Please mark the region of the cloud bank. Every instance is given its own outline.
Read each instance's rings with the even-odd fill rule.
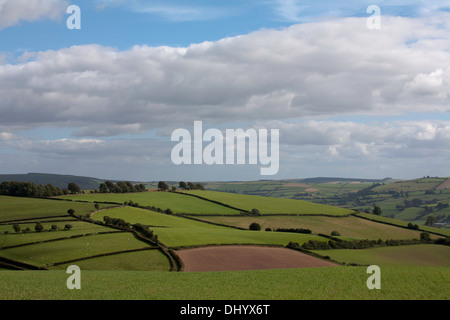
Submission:
[[[261,30],[245,35],[191,45],[187,47],[162,47],[137,46],[124,51],[98,45],[87,45],[25,54],[14,64],[0,64],[0,149],[21,151],[48,163],[63,159],[75,159],[82,168],[89,162],[95,170],[105,170],[104,160],[114,154],[114,164],[131,163],[136,169],[158,164],[168,164],[171,145],[167,135],[175,128],[190,128],[196,119],[213,126],[233,125],[244,128],[251,126],[280,128],[281,157],[280,174],[287,176],[302,176],[295,168],[308,168],[331,161],[344,170],[352,168],[363,159],[365,170],[391,172],[406,170],[400,163],[410,161],[412,166],[435,163],[436,168],[445,168],[450,144],[450,122],[445,120],[385,121],[375,124],[336,120],[358,116],[391,118],[408,114],[447,115],[450,111],[450,15],[443,13],[432,17],[413,18],[383,17],[382,30],[367,30],[365,18],[347,18],[295,25],[282,29]],[[17,138],[23,130],[46,127],[74,129],[71,139],[39,140]],[[145,135],[148,131],[159,132],[166,141],[147,139],[140,140],[128,139],[126,135]],[[167,172],[176,173],[171,167]]]
[[[0,30],[16,25],[23,21],[34,21],[44,19],[57,20],[63,16],[68,5],[67,1],[63,0],[0,0]]]

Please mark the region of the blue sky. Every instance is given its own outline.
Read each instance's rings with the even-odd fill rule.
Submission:
[[[450,144],[450,14],[450,1],[301,1],[297,0],[229,1],[61,0],[0,0],[0,173],[46,172],[95,176],[102,178],[138,180],[259,180],[259,166],[175,166],[170,162],[171,134],[175,128],[192,128],[194,120],[201,120],[209,128],[275,128],[280,130],[280,171],[274,178],[304,178],[314,176],[338,176],[368,178],[398,177],[411,178],[426,175],[450,176],[448,165]],[[70,30],[66,27],[67,7],[74,4],[81,8],[81,30]],[[381,30],[368,30],[366,24],[371,14],[366,11],[371,4],[381,8]]]
[[[23,19],[16,25],[4,29],[0,35],[0,51],[10,52],[36,51],[61,48],[77,45],[94,43],[125,50],[135,45],[168,46],[184,46],[205,41],[215,41],[223,38],[246,34],[264,28],[281,28],[297,23],[302,23],[337,17],[368,17],[366,10],[375,1],[336,1],[254,0],[240,1],[236,0],[194,1],[180,0],[176,1],[116,0],[78,0],[65,3],[78,5],[82,11],[82,30],[72,32],[65,27],[68,14],[63,14],[55,20],[40,19],[36,21],[27,21]],[[426,1],[378,1],[377,3],[386,15],[405,16],[413,17],[426,14]],[[434,10],[443,11],[449,10],[445,3]]]

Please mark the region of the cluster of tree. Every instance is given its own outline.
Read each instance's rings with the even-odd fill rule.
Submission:
[[[274,231],[279,232],[286,232],[297,233],[310,234],[313,232],[309,229],[297,228],[279,228],[274,230]]]
[[[157,241],[157,237],[149,228],[149,226],[140,224],[141,223],[131,224],[119,218],[113,218],[106,216],[104,216],[103,220],[106,225],[116,226],[116,227],[129,229],[130,228],[138,232],[147,238]]]
[[[204,186],[200,183],[197,183],[195,184],[191,182],[187,182],[181,181],[179,183],[179,188],[183,190],[204,190]]]
[[[3,181],[0,185],[0,195],[16,196],[23,197],[46,197],[59,196],[69,194],[73,194],[82,193],[82,191],[78,185],[74,183],[69,183],[67,188],[63,189],[56,187],[51,184],[43,185],[37,185],[32,182]]]
[[[114,183],[108,180],[100,184],[98,192],[101,193],[126,193],[139,192],[143,192],[147,189],[143,183],[134,185],[131,182],[127,181],[120,181],[116,183]]]
[[[162,181],[161,180],[158,184],[158,189],[161,191],[167,191],[169,190],[169,186],[166,182]]]
[[[131,224],[127,222],[122,219],[118,218],[112,218],[108,216],[104,216],[103,220],[106,225],[117,226],[117,227],[126,228],[130,228],[131,226]]]
[[[124,205],[126,205],[134,207],[139,207],[139,203],[132,201],[134,200],[129,200],[128,202],[126,201],[125,200]]]
[[[144,208],[160,213],[173,214],[173,211],[169,208],[168,208],[164,210],[161,208],[153,206],[147,206]]]
[[[407,227],[408,229],[417,230],[419,229],[419,226],[416,224],[414,224],[410,222],[411,223],[408,223]]]
[[[148,225],[143,225],[139,223],[137,223],[133,225],[133,229],[140,233],[146,237],[150,239],[154,239],[155,240],[157,239],[156,235],[154,235],[153,231],[150,230]]]

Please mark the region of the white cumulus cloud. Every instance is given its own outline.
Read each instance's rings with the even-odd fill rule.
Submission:
[[[12,26],[16,25],[22,21],[34,21],[44,19],[56,20],[63,16],[68,5],[67,1],[63,0],[0,0],[0,30]]]

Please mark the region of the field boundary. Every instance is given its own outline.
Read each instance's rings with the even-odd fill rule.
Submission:
[[[8,249],[15,248],[32,245],[40,244],[44,243],[61,241],[79,238],[84,237],[100,235],[104,234],[119,233],[124,233],[128,231],[123,231],[117,230],[119,231],[107,231],[95,233],[91,233],[76,235],[71,236],[45,240],[25,243],[10,246],[6,246],[1,249]],[[39,233],[37,232],[28,232],[31,233]],[[14,236],[14,233],[10,234]]]
[[[429,233],[440,236],[444,237],[448,237],[448,235],[444,235],[444,234],[433,231],[430,231],[419,228],[414,230],[407,227],[408,226],[403,226],[399,224],[391,223],[391,222],[374,219],[370,219],[372,218],[362,216],[356,213],[352,214],[352,215],[356,217],[374,222],[380,223],[397,227],[402,228],[409,230],[426,232]],[[401,222],[405,222],[406,221],[400,220]]]
[[[98,254],[80,258],[72,259],[64,261],[52,263],[50,264],[46,264],[46,266],[56,266],[64,264],[66,264],[74,262],[87,260],[102,257],[115,255],[128,253],[135,252],[150,250],[159,250],[161,249],[157,246],[152,246],[154,247],[147,247],[135,249],[125,250],[106,253]]]
[[[140,240],[148,244],[158,247],[169,260],[171,267],[171,271],[179,271],[179,265],[178,265],[175,257],[170,253],[170,248],[162,243],[157,239],[151,239],[146,237],[136,230],[132,228],[117,226],[119,225],[114,225],[106,224],[100,221],[95,220],[91,218],[86,218],[75,214],[72,216],[82,221],[115,229],[133,233],[134,236]]]
[[[2,221],[1,220],[0,225],[4,225],[13,224],[17,222],[27,221],[29,221],[24,223],[31,223],[34,221],[39,221],[39,219],[48,219],[54,218],[71,217],[69,214],[65,214],[65,215],[52,216],[48,216],[40,217],[38,219],[34,218],[29,218],[10,220]]]
[[[178,194],[190,196],[198,198],[202,200],[208,201],[222,206],[236,210],[243,212],[247,212],[248,210],[243,209],[239,208],[223,203],[219,201],[206,198],[198,195],[186,193],[178,191],[176,191],[174,192]]]
[[[17,270],[49,270],[46,268],[33,265],[23,262],[18,261],[3,257],[0,257],[0,265],[6,265]]]

